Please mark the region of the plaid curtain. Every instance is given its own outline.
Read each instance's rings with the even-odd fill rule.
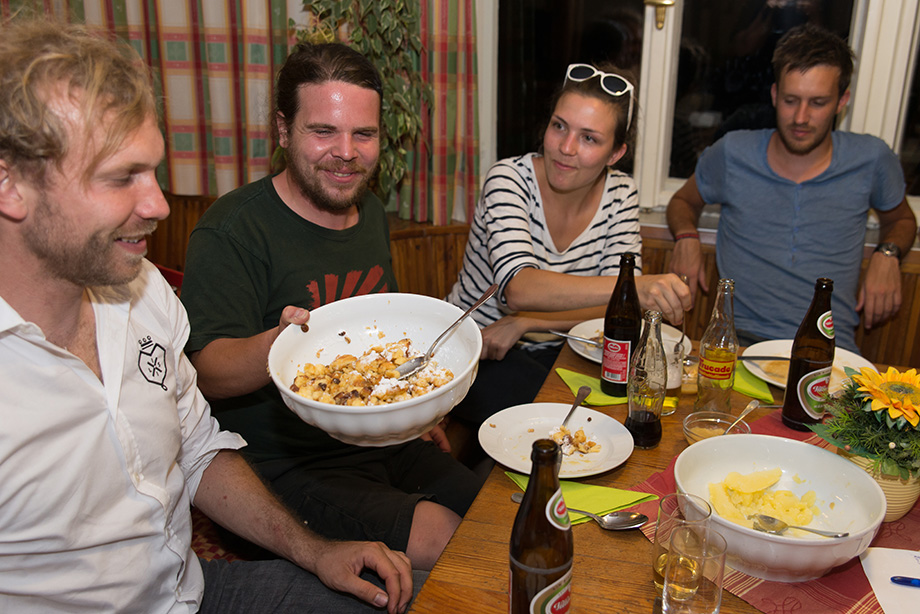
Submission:
[[[433,109],[425,109],[423,137],[412,156],[411,198],[401,198],[400,218],[421,221],[430,221],[435,225],[446,225],[454,221],[471,221],[479,190],[479,153],[477,87],[476,26],[473,0],[425,0],[421,6],[421,38],[427,53],[421,59],[421,70],[433,87]]]
[[[166,163],[158,170],[161,187],[175,194],[217,196],[267,174],[272,148],[268,122],[271,84],[276,69],[287,55],[287,0],[34,0],[30,2],[0,0],[0,9],[5,17],[26,4],[64,19],[98,26],[131,43],[153,70],[158,91],[163,101],[163,126],[167,144]]]
[[[288,16],[303,23],[302,0],[0,0],[0,15],[7,17],[24,5],[64,18],[100,26],[131,43],[152,68],[163,100],[163,122],[167,143],[166,161],[159,171],[162,188],[176,194],[218,196],[267,174],[273,148],[268,121],[273,76],[283,62],[292,38],[288,30]],[[422,139],[411,156],[412,176],[401,192],[399,217],[443,225],[471,219],[479,188],[479,169],[476,46],[474,0],[422,0],[422,40],[427,53],[422,55],[420,68],[434,89],[434,109],[425,109],[425,126]]]

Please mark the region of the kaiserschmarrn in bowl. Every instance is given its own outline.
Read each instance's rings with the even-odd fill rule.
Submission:
[[[391,445],[411,440],[431,429],[466,395],[476,375],[482,344],[481,334],[473,319],[467,319],[438,345],[432,359],[435,364],[406,381],[396,381],[391,370],[409,356],[425,353],[434,340],[462,315],[462,310],[444,301],[421,295],[402,293],[388,293],[359,296],[337,301],[311,311],[308,323],[304,327],[288,326],[275,341],[269,353],[269,372],[285,403],[302,419],[346,443],[368,446]]]

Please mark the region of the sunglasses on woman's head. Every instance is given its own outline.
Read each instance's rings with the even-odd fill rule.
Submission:
[[[629,94],[629,101],[626,130],[628,131],[631,123],[635,86],[623,77],[614,73],[609,73],[601,71],[589,64],[572,64],[567,67],[566,81],[582,82],[600,75],[600,86],[608,94],[614,97],[618,97]]]

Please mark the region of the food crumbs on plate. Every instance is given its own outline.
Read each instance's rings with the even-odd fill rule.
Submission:
[[[587,417],[587,422],[591,422],[592,421],[592,417],[590,416]]]
[[[346,335],[346,331],[343,330],[338,333],[338,336],[340,336],[344,337]]]
[[[535,432],[534,431],[534,429],[532,428],[530,428],[526,431],[529,433]]]
[[[591,440],[585,435],[584,431],[581,427],[574,433],[564,426],[560,426],[554,428],[549,434],[554,441],[560,446],[562,453],[566,456],[570,456],[576,452],[583,454],[599,452],[601,448],[600,444]]]
[[[489,427],[492,428],[496,428],[496,425],[492,423],[489,423]]]
[[[302,332],[306,333],[307,332],[309,331],[309,327],[308,324],[302,324],[300,328],[301,328]]]
[[[797,474],[792,477],[792,478],[795,483],[800,484],[801,484],[806,482],[806,480],[802,478]]]

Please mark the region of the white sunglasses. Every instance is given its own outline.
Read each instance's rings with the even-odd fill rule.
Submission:
[[[635,86],[623,77],[614,73],[609,73],[601,71],[589,64],[570,64],[567,69],[566,76],[566,81],[580,82],[588,80],[599,75],[601,88],[608,94],[614,97],[619,97],[628,94],[629,100],[626,129],[627,133],[631,124]]]

